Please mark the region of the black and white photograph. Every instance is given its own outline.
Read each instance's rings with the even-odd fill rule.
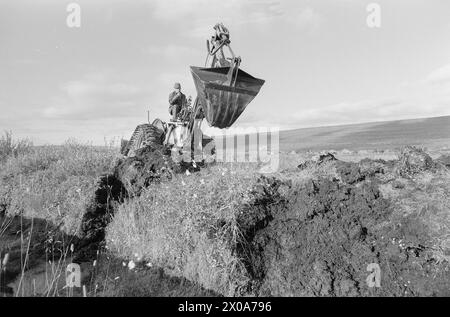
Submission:
[[[0,304],[15,298],[62,298],[89,302],[85,297],[143,298],[170,313],[194,312],[201,315],[228,312],[277,313],[284,307],[299,308],[301,298],[450,297],[450,1],[438,0],[12,0],[0,0],[0,298]]]

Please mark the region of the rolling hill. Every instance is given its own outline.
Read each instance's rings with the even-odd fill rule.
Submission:
[[[444,148],[450,146],[450,116],[418,119],[380,122],[335,126],[297,129],[280,132],[280,151],[305,150],[319,150],[332,149],[336,150],[347,149],[351,150],[370,149],[393,149],[408,145],[415,145],[430,148]]]

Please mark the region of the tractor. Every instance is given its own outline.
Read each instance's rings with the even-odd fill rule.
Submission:
[[[178,120],[165,122],[156,118],[152,123],[148,123],[137,126],[129,141],[123,145],[121,151],[124,156],[133,157],[139,149],[156,144],[167,146],[171,147],[173,153],[180,155],[184,161],[194,162],[200,162],[214,151],[212,139],[203,134],[201,127],[204,118],[210,126],[222,129],[231,127],[259,92],[265,81],[254,77],[239,68],[241,63],[241,57],[236,57],[230,45],[230,35],[228,29],[221,23],[214,25],[214,33],[210,40],[207,40],[207,55],[204,67],[191,66],[190,70],[193,77],[197,95],[193,103],[189,102],[187,106],[182,110]]]

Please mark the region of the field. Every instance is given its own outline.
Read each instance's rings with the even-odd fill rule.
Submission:
[[[280,147],[281,151],[300,151],[311,150],[315,151],[326,150],[375,150],[379,149],[386,150],[393,150],[398,149],[406,145],[413,145],[435,149],[449,149],[450,129],[450,116],[441,117],[407,120],[349,125],[327,127],[313,128],[284,131],[280,132]]]
[[[81,284],[85,286],[85,296],[436,296],[450,296],[450,117],[285,131],[280,134],[280,168],[272,174],[260,174],[260,165],[247,163],[217,163],[198,168],[177,165],[169,160],[164,148],[147,149],[132,159],[122,159],[114,146],[95,147],[70,141],[63,145],[34,147],[28,140],[14,140],[8,133],[0,140],[0,292],[5,296],[83,296],[83,288],[65,288],[66,266],[73,261],[81,265]],[[374,264],[381,270],[380,287],[370,286],[368,268]]]

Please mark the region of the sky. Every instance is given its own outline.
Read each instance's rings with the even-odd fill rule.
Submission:
[[[259,94],[235,123],[236,128],[261,127],[285,129],[450,115],[450,1],[446,0],[313,0],[82,0],[74,1],[52,0],[0,0],[0,130],[10,130],[17,137],[29,137],[36,144],[60,144],[70,139],[102,145],[118,138],[128,138],[136,126],[147,121],[147,110],[152,118],[168,119],[168,96],[175,82],[181,82],[183,93],[194,98],[196,93],[188,66],[203,66],[206,58],[206,41],[212,34],[214,23],[223,22],[230,31],[232,48],[242,59],[241,68],[255,77],[266,80]],[[77,3],[81,10],[79,27],[69,27],[67,5]],[[367,5],[377,3],[380,9],[380,27],[369,27]],[[204,123],[205,132],[216,133]]]

